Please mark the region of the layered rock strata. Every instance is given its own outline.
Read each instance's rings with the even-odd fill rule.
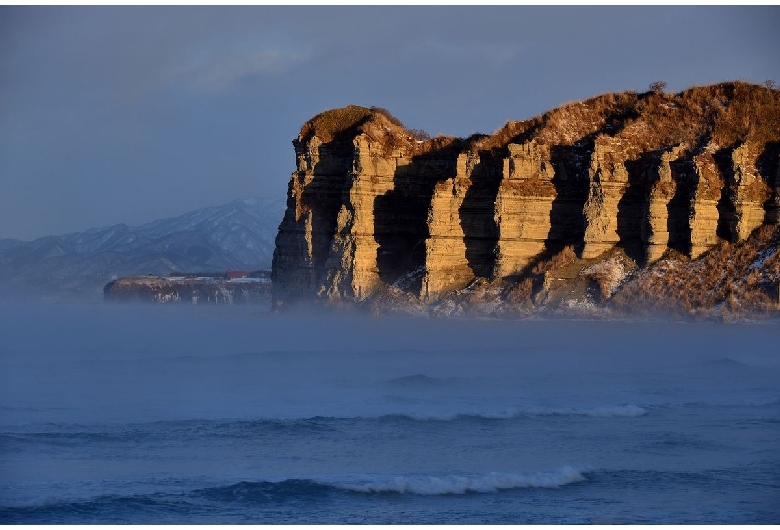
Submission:
[[[446,137],[429,138],[407,129],[385,110],[352,106],[322,113],[305,124],[294,144],[298,165],[290,180],[287,210],[279,229],[273,263],[274,305],[279,307],[305,301],[360,303],[392,288],[428,303],[479,280],[520,281],[542,260],[571,245],[581,259],[593,259],[618,247],[642,266],[659,260],[670,248],[695,259],[720,241],[741,242],[760,226],[779,222],[780,92],[744,83],[726,83],[707,87],[696,87],[675,95],[654,92],[611,94],[564,106],[526,122],[511,122],[491,136],[475,135],[466,140]]]
[[[504,277],[522,273],[534,258],[545,250],[546,243],[552,236],[551,214],[557,195],[553,180],[556,173],[551,161],[549,148],[532,140],[521,145],[511,144],[507,146],[508,155],[504,160],[504,168],[495,205],[495,217],[499,234],[496,250],[496,261],[493,276]]]
[[[685,245],[686,237],[679,235],[686,230],[688,223],[688,201],[677,200],[673,205],[673,200],[677,196],[686,197],[690,194],[689,190],[684,189],[685,184],[681,176],[682,168],[676,163],[684,151],[683,146],[675,146],[661,154],[657,167],[649,183],[649,191],[643,213],[642,240],[645,246],[645,262],[650,263],[654,262],[661,258],[668,248],[678,248]]]

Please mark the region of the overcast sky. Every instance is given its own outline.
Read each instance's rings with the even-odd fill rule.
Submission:
[[[240,198],[283,196],[295,161],[291,142],[306,119],[323,110],[351,104],[386,107],[409,127],[463,136],[476,132],[490,133],[511,119],[526,119],[567,101],[578,100],[608,91],[644,90],[651,81],[666,80],[670,91],[732,79],[760,82],[780,77],[780,7],[576,7],[424,8],[288,7],[257,7],[0,7],[0,237],[27,239],[119,223],[137,224]]]

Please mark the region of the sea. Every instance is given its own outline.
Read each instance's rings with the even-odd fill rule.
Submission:
[[[777,321],[736,323],[655,321],[490,320],[389,317],[311,311],[276,315],[255,306],[226,307],[99,304],[0,300],[0,524],[354,524],[767,524],[780,522],[780,326]]]

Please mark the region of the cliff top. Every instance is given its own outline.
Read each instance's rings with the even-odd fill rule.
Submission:
[[[405,127],[402,122],[385,109],[373,106],[369,108],[356,105],[349,105],[346,107],[327,110],[318,114],[306,122],[302,127],[299,134],[299,138],[302,142],[314,136],[325,142],[350,138],[362,132],[366,132],[365,126],[369,124],[382,127],[388,131],[396,134],[419,135],[421,131],[410,130]]]
[[[365,107],[353,105],[342,108],[327,110],[318,114],[303,124],[299,134],[299,141],[305,141],[316,135],[325,143],[340,139],[340,137],[356,135],[360,126],[373,116],[372,110]]]
[[[441,135],[433,139],[423,131],[407,128],[386,109],[353,105],[320,113],[306,122],[301,129],[298,140],[305,142],[316,136],[323,142],[350,141],[359,134],[366,134],[373,140],[394,148],[403,147],[418,154],[453,145],[473,151],[504,149],[510,143],[521,144],[531,140],[548,145],[571,145],[586,139],[602,135],[613,137],[631,159],[642,152],[658,150],[681,144],[687,150],[695,150],[706,142],[723,147],[746,143],[758,146],[780,141],[780,90],[738,81],[731,81],[707,86],[693,87],[676,94],[668,94],[661,91],[609,93],[578,102],[567,103],[543,114],[523,121],[510,121],[492,134],[476,134],[466,139]]]

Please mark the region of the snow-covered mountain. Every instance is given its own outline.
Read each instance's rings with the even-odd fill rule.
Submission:
[[[47,236],[28,242],[0,238],[0,293],[38,293],[56,295],[86,294],[90,296],[100,294],[105,283],[117,277],[144,274],[166,275],[173,271],[223,271],[228,269],[251,270],[270,269],[276,233],[285,209],[285,199],[254,199],[234,201],[222,206],[204,208],[176,217],[154,221],[137,227],[120,224],[57,236]]]

